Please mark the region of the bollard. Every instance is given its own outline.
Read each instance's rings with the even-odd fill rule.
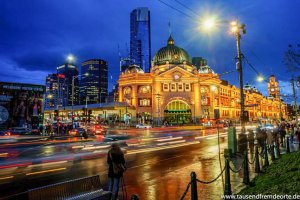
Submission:
[[[139,200],[139,197],[135,194],[134,193],[131,197],[131,200]]]
[[[255,173],[260,173],[260,169],[259,156],[258,147],[256,144],[255,149]]]
[[[198,200],[197,189],[197,179],[196,174],[197,173],[193,172],[191,174],[191,200]]]
[[[264,158],[265,162],[264,163],[264,167],[265,167],[269,166],[268,153],[267,145],[265,141],[265,145]]]
[[[230,172],[229,161],[227,158],[225,161],[225,182],[224,195],[230,195],[232,194],[230,180]]]
[[[271,150],[271,160],[274,161],[275,161],[275,147],[273,143],[271,147],[270,146]]]
[[[290,153],[289,139],[289,137],[287,137],[286,140],[286,153]]]
[[[243,169],[244,167],[243,172],[243,183],[247,185],[250,183],[249,172],[248,157],[248,155],[246,151],[243,163]]]

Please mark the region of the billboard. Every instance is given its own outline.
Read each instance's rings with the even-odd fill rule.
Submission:
[[[43,97],[45,89],[44,85],[36,85],[30,84],[16,83],[0,82],[0,113],[1,111],[0,118],[0,129],[5,129],[9,127],[28,127],[37,128],[42,121],[43,115]]]

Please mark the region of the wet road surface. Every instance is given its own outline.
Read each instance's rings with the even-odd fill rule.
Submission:
[[[199,131],[201,130],[175,131],[158,131],[144,130],[138,131],[128,132],[128,144],[133,145],[127,147],[127,153],[125,157],[128,169],[124,176],[124,187],[119,190],[126,189],[128,198],[133,194],[137,194],[142,199],[148,200],[165,199],[179,199],[185,190],[190,180],[190,172],[195,171],[199,180],[208,181],[216,177],[220,172],[220,166],[218,152],[218,144],[215,130]],[[81,140],[76,143],[56,143],[51,145],[40,146],[29,151],[18,158],[23,160],[25,154],[27,158],[46,157],[53,154],[56,158],[50,162],[32,162],[27,165],[21,166],[14,166],[0,169],[0,177],[1,197],[14,194],[28,190],[28,189],[82,177],[95,175],[99,175],[104,188],[107,188],[107,174],[106,153],[98,153],[95,158],[94,154],[88,154],[82,157],[72,157],[69,159],[57,159],[57,155],[60,154],[67,156],[74,154],[74,145],[79,146],[75,150],[75,155],[82,154],[84,144]],[[198,184],[199,199],[219,199],[221,194],[223,193],[222,178],[220,178],[213,183],[208,185]],[[227,144],[225,135],[221,132],[221,160],[222,167],[224,167],[223,150]],[[233,187],[241,183],[241,174],[232,174],[232,181]],[[17,151],[24,146],[13,148]],[[186,198],[190,198],[190,192],[188,192]],[[95,140],[93,146],[88,146],[95,149]],[[41,152],[48,152],[48,154],[41,154]],[[102,151],[107,153],[107,149]],[[91,140],[86,143],[90,144]]]

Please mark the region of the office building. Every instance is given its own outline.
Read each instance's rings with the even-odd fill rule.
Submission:
[[[64,74],[49,74],[46,78],[46,83],[45,102],[45,108],[55,108],[64,107],[68,105],[68,89],[67,80]]]
[[[67,100],[67,105],[72,105],[72,88],[73,86],[74,92],[74,99],[73,104],[76,105],[79,103],[79,91],[78,68],[74,64],[68,63],[66,63],[62,65],[57,67],[57,74],[64,74],[66,79],[68,93]],[[72,86],[72,80],[74,77],[74,85]]]
[[[108,91],[108,65],[106,61],[99,59],[91,59],[82,63],[81,68],[80,92],[81,105],[86,103],[90,104],[97,103],[102,103],[107,101]]]

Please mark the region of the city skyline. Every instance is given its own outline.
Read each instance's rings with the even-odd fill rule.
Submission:
[[[207,60],[209,66],[219,74],[236,69],[234,58],[236,54],[234,36],[227,34],[227,27],[222,27],[209,37],[198,29],[198,24],[190,18],[158,1],[151,2],[139,1],[133,1],[129,4],[120,1],[120,8],[114,7],[110,1],[103,1],[99,3],[95,1],[89,1],[84,3],[65,1],[61,4],[69,6],[71,11],[64,12],[59,9],[59,4],[54,2],[42,2],[34,1],[30,8],[22,2],[18,4],[11,2],[0,2],[3,22],[3,26],[0,35],[4,42],[1,43],[0,61],[2,68],[2,81],[12,81],[17,78],[22,82],[45,84],[44,80],[47,74],[53,73],[55,67],[64,62],[67,55],[71,53],[77,57],[77,65],[83,61],[94,57],[98,57],[108,61],[109,69],[109,75],[113,80],[109,79],[109,89],[118,80],[119,62],[118,45],[120,46],[121,56],[126,58],[130,35],[130,12],[137,7],[148,7],[151,12],[152,48],[152,56],[162,46],[169,34],[169,23],[170,21],[172,34],[177,43],[188,51],[191,56],[200,56]],[[231,19],[238,18],[241,22],[246,24],[247,34],[242,37],[242,50],[249,62],[267,78],[273,73],[278,78],[280,86],[289,85],[289,77],[285,75],[286,70],[282,61],[289,44],[297,44],[297,38],[291,34],[300,30],[296,25],[298,3],[279,1],[267,4],[256,1],[246,4],[240,4],[235,2],[223,3],[219,2],[214,4],[205,1],[200,4],[193,0],[188,7],[201,14],[206,12],[215,13],[222,19]],[[243,82],[253,84],[266,95],[267,84],[255,84],[255,72],[244,62],[244,74],[250,74]],[[169,4],[190,15],[197,17],[190,11],[180,6],[174,1],[165,1]],[[227,80],[232,84],[238,85],[236,73],[220,77]],[[92,11],[96,8],[105,8],[101,14]],[[80,30],[92,24],[94,25],[88,32]],[[118,16],[107,18],[109,12],[118,13]],[[45,14],[40,12],[46,7],[50,8]],[[260,16],[261,20],[253,22],[254,17]],[[284,87],[285,91],[290,93],[289,87]],[[99,25],[102,29],[96,28],[95,24]],[[77,15],[70,15],[74,10]],[[22,17],[22,23],[18,17]],[[80,11],[82,5],[84,9]]]

